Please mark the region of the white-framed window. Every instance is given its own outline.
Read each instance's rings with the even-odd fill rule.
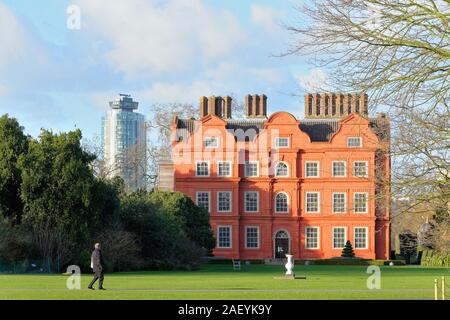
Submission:
[[[287,163],[283,162],[279,162],[276,166],[275,171],[275,176],[280,177],[288,177],[289,175],[289,168]]]
[[[219,138],[217,137],[205,137],[204,140],[204,147],[207,148],[218,148],[219,146]]]
[[[258,212],[259,210],[259,192],[257,191],[246,191],[244,194],[244,200],[245,212]]]
[[[217,247],[220,248],[232,248],[232,227],[230,226],[218,226],[217,233]]]
[[[308,249],[319,249],[319,238],[320,236],[319,231],[319,227],[306,227],[305,230],[305,248]]]
[[[245,233],[246,243],[245,247],[251,249],[258,249],[259,247],[259,227],[255,226],[247,226],[245,230]]]
[[[305,196],[305,200],[306,212],[311,213],[316,213],[320,212],[320,193],[318,192],[306,192]]]
[[[218,161],[218,176],[225,177],[229,177],[232,175],[231,172],[231,162],[229,161]]]
[[[345,177],[346,175],[346,162],[344,161],[333,161],[332,164],[332,176],[337,177]]]
[[[347,228],[345,227],[333,227],[333,231],[332,229],[333,235],[333,242],[332,240],[333,245],[333,249],[341,249],[344,247],[347,240],[347,236],[346,234]]]
[[[347,147],[361,147],[362,145],[362,138],[360,137],[348,137],[347,140]]]
[[[357,213],[367,213],[368,211],[368,193],[366,192],[358,192],[354,193],[354,212]]]
[[[248,177],[258,177],[259,175],[259,162],[257,161],[247,161],[245,164],[245,176]]]
[[[207,177],[210,175],[209,166],[209,161],[197,161],[196,164],[196,176],[203,177]]]
[[[288,212],[289,207],[288,200],[288,196],[286,193],[282,192],[279,193],[275,195],[275,212],[280,213],[284,213]]]
[[[308,177],[319,177],[319,175],[320,163],[317,161],[306,161],[305,164],[305,176]]]
[[[232,192],[230,191],[221,191],[217,192],[217,211],[220,212],[231,212],[232,208]]]
[[[354,245],[355,249],[367,249],[368,247],[368,228],[366,227],[355,227],[354,230]]]
[[[210,212],[210,192],[208,191],[200,191],[196,192],[196,204],[197,206],[205,208]]]
[[[276,148],[288,148],[289,146],[289,142],[290,142],[288,137],[276,137],[274,140],[275,144],[274,142]]]
[[[342,213],[346,212],[346,193],[344,192],[335,192],[332,194],[333,200],[333,213]]]
[[[367,177],[368,175],[368,162],[366,161],[354,161],[353,164],[353,176],[358,177]]]

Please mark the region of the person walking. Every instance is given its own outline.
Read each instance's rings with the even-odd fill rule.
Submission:
[[[88,287],[88,289],[94,290],[93,286],[98,279],[99,281],[98,290],[105,290],[103,287],[104,275],[103,273],[104,261],[102,256],[101,247],[100,243],[96,243],[94,247],[95,248],[91,256],[91,269],[92,267],[94,273],[94,277]]]

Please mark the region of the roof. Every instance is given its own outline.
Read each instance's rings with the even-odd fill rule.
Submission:
[[[300,130],[308,134],[312,142],[325,142],[329,141],[333,134],[336,133],[339,128],[339,119],[333,118],[335,119],[306,119],[300,120]],[[268,119],[263,118],[261,119],[228,119],[226,125],[226,129],[234,132],[240,129],[242,130],[242,135],[237,135],[236,137],[238,141],[252,141],[258,133],[264,130],[264,124]],[[371,118],[369,121],[369,126],[379,138],[381,141],[385,141],[389,140],[389,121],[385,118]],[[176,141],[187,140],[190,135],[194,130],[194,126],[195,120],[191,119],[177,119]]]

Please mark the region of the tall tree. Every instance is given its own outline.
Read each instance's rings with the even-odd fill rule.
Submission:
[[[100,215],[99,208],[95,201],[96,181],[89,165],[94,157],[81,148],[81,134],[79,130],[67,133],[55,134],[49,131],[42,130],[38,140],[30,140],[28,153],[21,157],[19,163],[22,173],[21,197],[24,207],[23,221],[34,229],[41,252],[45,259],[50,262],[57,262],[62,264],[68,261],[72,254],[71,250],[83,245],[88,238],[92,228],[96,226]]]
[[[392,127],[392,154],[393,164],[392,189],[395,199],[406,199],[407,206],[398,206],[394,217],[418,208],[435,211],[445,206],[446,215],[450,214],[447,205],[450,201],[449,188],[450,165],[448,152],[450,148],[450,112],[449,108],[450,94],[450,8],[448,0],[311,0],[298,7],[299,23],[287,25],[295,40],[286,54],[302,55],[317,66],[328,71],[328,80],[316,90],[329,90],[345,92],[367,92],[370,96],[371,110],[374,106],[389,107]]]
[[[18,160],[20,156],[26,154],[28,146],[28,138],[25,136],[23,127],[21,127],[16,119],[11,118],[7,115],[0,116],[0,216],[11,219],[13,223],[20,223],[22,212],[22,203],[20,197],[21,171],[18,165]]]

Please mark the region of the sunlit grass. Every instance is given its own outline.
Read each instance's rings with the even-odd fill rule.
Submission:
[[[449,268],[427,268],[415,266],[381,266],[381,290],[367,290],[366,282],[370,274],[366,273],[367,266],[295,266],[296,275],[306,276],[306,280],[285,280],[273,279],[284,275],[284,266],[244,265],[241,271],[233,271],[232,265],[208,265],[197,271],[158,271],[105,274],[105,286],[108,290],[103,292],[86,290],[87,285],[91,279],[91,274],[82,274],[82,290],[66,290],[67,275],[0,275],[0,299],[433,299],[434,277],[449,276]]]

